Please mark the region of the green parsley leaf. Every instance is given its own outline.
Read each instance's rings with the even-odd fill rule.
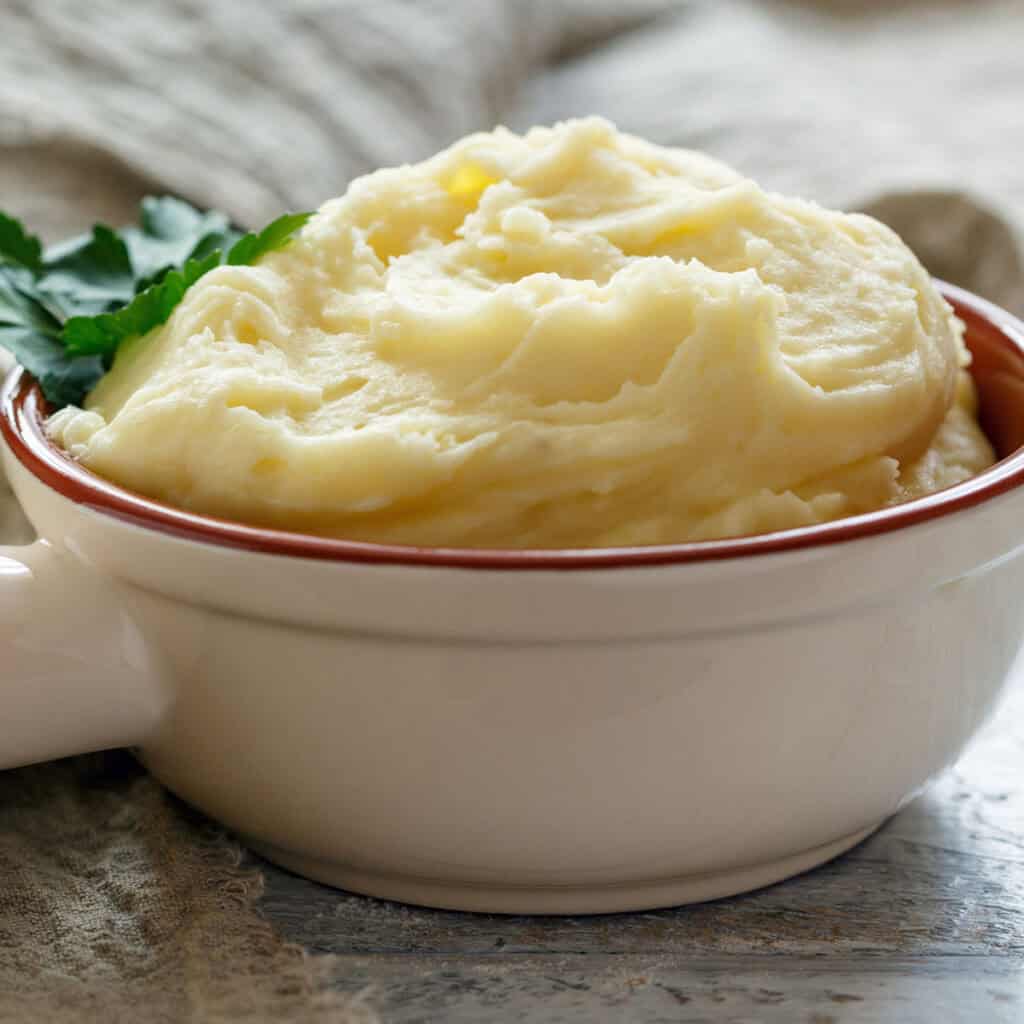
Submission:
[[[35,300],[29,289],[5,268],[0,267],[0,326],[11,326],[24,327],[57,337],[60,332],[60,322]]]
[[[233,245],[227,255],[225,262],[230,265],[250,265],[266,253],[280,248],[288,242],[295,233],[303,227],[312,216],[311,212],[284,214],[274,220],[260,232],[246,234]]]
[[[47,309],[24,291],[10,275],[0,268],[0,345],[10,351],[21,365],[38,381],[49,401],[57,407],[78,402],[96,385],[106,370],[98,357],[70,358],[60,338],[61,324]]]
[[[201,211],[171,196],[143,200],[139,226],[116,231],[96,224],[91,232],[44,250],[38,238],[29,234],[18,220],[0,212],[0,341],[39,382],[48,401],[55,407],[81,403],[112,364],[120,345],[165,323],[190,286],[216,266],[250,264],[286,244],[307,221],[311,213],[285,214],[259,232],[242,235],[220,211]]]
[[[97,224],[90,234],[78,237],[47,251],[43,269],[37,280],[37,289],[62,316],[93,315],[117,308],[130,300],[135,293],[133,268],[125,241],[108,227]]]
[[[227,251],[242,234],[230,226],[227,216],[217,211],[201,212],[182,200],[168,196],[143,198],[141,208],[140,227],[127,227],[121,233],[127,245],[137,280],[136,292],[143,291],[170,269],[183,266],[190,259],[202,259],[214,250]]]
[[[38,237],[28,234],[20,221],[0,211],[0,264],[11,264],[22,267],[34,276],[39,272],[42,266],[42,245]]]
[[[68,353],[73,356],[101,355],[109,365],[119,345],[130,338],[141,335],[166,322],[189,286],[210,270],[220,264],[221,253],[215,250],[202,260],[189,260],[181,270],[171,269],[159,280],[134,297],[129,303],[117,311],[96,316],[78,316],[67,319],[61,337]]]

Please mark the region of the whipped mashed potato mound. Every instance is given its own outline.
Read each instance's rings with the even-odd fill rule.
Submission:
[[[780,530],[881,508],[961,481],[991,464],[994,455],[976,423],[961,326],[911,251],[882,223],[771,193],[703,154],[654,146],[591,117],[517,135],[503,129],[470,136],[423,163],[370,173],[323,206],[292,244],[252,267],[221,267],[193,286],[165,326],[125,346],[82,410],[65,409],[50,421],[53,437],[90,469],[128,488],[185,509],[281,528],[370,541],[470,547],[583,547],[663,543]]]

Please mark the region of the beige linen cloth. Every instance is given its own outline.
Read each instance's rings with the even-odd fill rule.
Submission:
[[[677,0],[295,0],[289,3],[206,3],[202,0],[5,0],[0,5],[0,204],[55,238],[97,220],[124,221],[146,191],[174,191],[253,226],[288,208],[307,208],[341,191],[352,176],[376,165],[420,158],[467,131],[504,121],[514,127],[596,111],[658,141],[708,149],[772,187],[874,212],[900,230],[933,271],[1024,313],[1024,3],[974,0],[932,2]],[[230,840],[163,792],[122,752],[0,773],[0,1022],[344,1022],[369,1018],[373,1001],[348,1003],[330,991],[335,963],[285,946],[257,913],[261,876]],[[11,544],[32,534],[0,479],[0,540]]]

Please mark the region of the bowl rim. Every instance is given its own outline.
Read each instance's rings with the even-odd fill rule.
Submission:
[[[339,562],[473,569],[615,569],[695,563],[773,554],[836,544],[891,532],[969,508],[1024,484],[1024,446],[981,473],[956,485],[889,508],[818,524],[762,534],[663,545],[560,549],[519,549],[436,547],[376,543],[332,538],[261,527],[185,511],[122,488],[89,471],[56,446],[46,435],[42,424],[48,408],[38,386],[27,372],[18,366],[9,373],[0,393],[0,433],[15,457],[36,478],[71,501],[114,518],[186,540],[263,554]],[[970,328],[980,323],[993,329],[1018,358],[1024,358],[1024,323],[1002,308],[961,288],[936,280],[937,287]]]

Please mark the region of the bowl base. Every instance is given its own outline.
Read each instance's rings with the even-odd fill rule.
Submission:
[[[255,840],[244,840],[257,854],[295,873],[357,894],[439,909],[506,914],[596,914],[666,908],[731,896],[766,886],[821,865],[861,842],[883,823],[879,821],[866,828],[823,845],[779,859],[730,870],[617,885],[591,886],[508,886],[458,883],[435,879],[380,874],[352,869],[341,863],[310,857]]]

